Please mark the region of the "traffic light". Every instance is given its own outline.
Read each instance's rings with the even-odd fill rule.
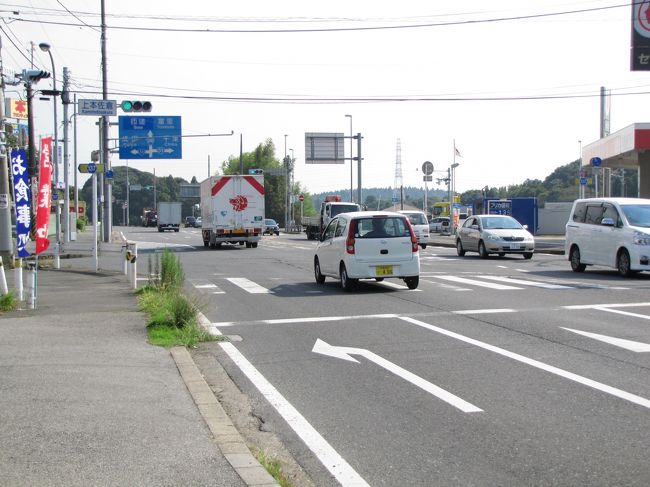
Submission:
[[[126,100],[121,102],[120,108],[125,112],[150,112],[152,108],[151,102],[147,101],[138,101]]]
[[[51,74],[48,72],[43,70],[23,69],[21,76],[24,82],[28,82],[30,83],[39,81],[41,79],[50,78]]]
[[[263,169],[249,169],[249,174],[263,174]]]

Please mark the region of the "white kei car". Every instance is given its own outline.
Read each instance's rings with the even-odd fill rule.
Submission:
[[[324,284],[326,277],[339,279],[344,290],[349,291],[354,288],[359,279],[374,279],[381,282],[385,278],[402,278],[409,289],[416,289],[419,283],[420,262],[418,240],[407,216],[399,213],[375,211],[363,211],[339,214],[331,220],[321,235],[314,257],[314,271],[315,279],[318,284]]]

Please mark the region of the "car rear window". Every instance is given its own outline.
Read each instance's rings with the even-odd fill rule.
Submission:
[[[426,225],[427,221],[425,215],[421,213],[413,213],[411,214],[407,214],[408,217],[410,221],[413,225]]]
[[[406,219],[402,217],[390,216],[358,218],[355,233],[355,238],[387,238],[410,237],[410,230]]]

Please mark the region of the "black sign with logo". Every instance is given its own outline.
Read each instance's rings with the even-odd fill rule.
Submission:
[[[643,71],[650,70],[650,0],[632,0],[632,36],[631,59],[631,71]]]

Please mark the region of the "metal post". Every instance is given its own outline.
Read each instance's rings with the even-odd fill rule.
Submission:
[[[130,209],[130,196],[129,173],[129,167],[128,160],[126,160],[126,209],[125,226],[129,227],[130,221],[129,217]]]
[[[36,263],[32,262],[28,262],[26,272],[26,283],[25,288],[27,309],[36,309]]]
[[[79,202],[77,172],[78,174],[77,138],[77,96],[75,92],[74,97],[74,124],[73,128],[74,144],[74,165],[73,163],[74,171],[74,197],[75,219],[75,226],[72,230],[71,236],[72,240],[76,240],[76,222],[79,218]]]
[[[92,181],[92,201],[93,223],[93,251],[94,269],[96,273],[98,270],[98,254],[97,250],[98,244],[98,206],[97,201],[98,197],[97,192],[97,176],[94,172],[91,177]]]
[[[358,199],[357,203],[362,206],[362,157],[361,142],[362,138],[361,133],[358,133],[356,137],[357,141],[357,155],[356,159],[358,164]]]
[[[5,129],[4,110],[4,81],[0,79],[0,254],[7,256],[11,260],[13,260],[13,247],[11,227],[11,204],[12,198],[10,194],[11,190],[9,179],[9,158],[7,153]],[[0,74],[2,69],[1,59],[0,61]]]
[[[103,230],[105,242],[110,242],[112,230],[112,184],[109,178],[102,177],[104,188],[104,209]],[[101,38],[102,80],[102,88],[103,100],[108,100],[107,58],[106,49],[106,33],[105,10],[105,0],[101,0]],[[104,115],[103,120],[101,137],[102,139],[102,161],[104,164],[105,171],[111,170],[110,153],[108,145],[109,127],[109,117]]]
[[[349,117],[350,121],[350,178],[350,202],[354,202],[353,195],[353,165],[354,167],[353,158],[353,132],[352,119],[352,115],[345,114],[345,117]]]

